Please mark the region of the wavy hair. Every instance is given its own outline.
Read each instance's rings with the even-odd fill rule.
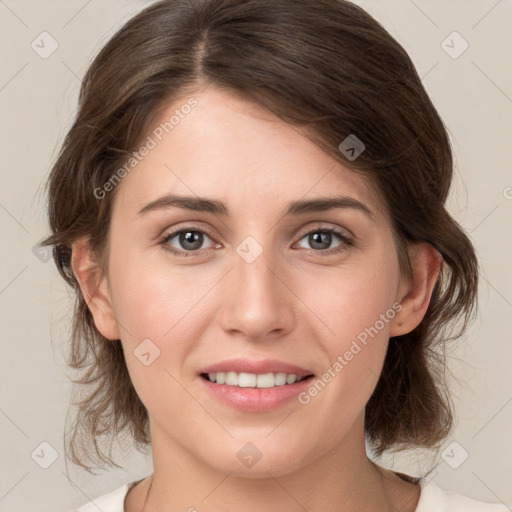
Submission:
[[[100,200],[94,193],[132,156],[157,111],[174,100],[209,84],[244,95],[291,125],[305,128],[316,145],[346,166],[368,177],[384,202],[391,219],[401,269],[408,273],[407,245],[426,241],[442,255],[443,264],[424,319],[411,333],[391,338],[381,375],[365,410],[365,433],[375,453],[412,447],[434,447],[447,437],[453,425],[453,411],[445,379],[445,349],[447,342],[461,336],[475,311],[477,299],[478,265],[472,242],[444,207],[453,177],[452,152],[447,132],[406,51],[376,20],[358,6],[343,0],[163,0],[147,7],[121,27],[96,56],[83,78],[76,116],[50,172],[47,184],[50,235],[43,244],[53,246],[53,257],[62,276],[74,291],[76,298],[67,363],[79,375],[73,381],[81,391],[66,448],[68,459],[88,470],[84,457],[118,466],[102,449],[97,440],[129,432],[138,449],[151,443],[148,414],[130,381],[120,340],[108,340],[99,333],[70,266],[72,242],[87,235],[90,247],[100,258],[104,257],[115,189]],[[337,147],[352,133],[365,143],[365,151],[354,161],[347,160]]]

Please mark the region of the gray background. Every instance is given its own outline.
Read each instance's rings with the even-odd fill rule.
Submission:
[[[45,251],[32,250],[46,233],[42,184],[74,114],[81,77],[95,54],[119,26],[149,2],[130,0],[57,1],[0,0],[1,75],[0,79],[1,141],[0,233],[3,245],[0,273],[0,307],[2,334],[0,409],[0,511],[67,511],[128,481],[144,477],[152,471],[151,459],[133,451],[128,439],[118,451],[117,461],[124,470],[97,471],[96,477],[69,465],[67,476],[62,445],[71,387],[62,354],[68,332],[72,298]],[[453,397],[457,410],[458,426],[437,455],[419,450],[383,458],[381,464],[412,474],[434,467],[429,476],[439,485],[485,501],[512,503],[512,380],[510,371],[512,316],[511,237],[512,203],[511,143],[512,129],[512,73],[510,68],[512,0],[362,0],[357,2],[378,19],[409,52],[427,89],[446,124],[452,140],[456,164],[456,175],[448,210],[469,233],[476,246],[483,269],[479,316],[464,338],[449,350]],[[59,47],[50,55],[43,55],[51,50],[54,39]]]

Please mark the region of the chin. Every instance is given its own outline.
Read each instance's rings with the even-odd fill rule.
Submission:
[[[234,447],[226,447],[219,453],[212,453],[205,459],[203,451],[202,456],[204,463],[224,473],[229,473],[235,476],[247,478],[269,478],[269,474],[276,477],[292,473],[306,464],[303,445],[300,452],[293,446],[283,447],[264,439],[260,441],[246,442],[234,441]],[[233,457],[225,457],[229,452],[234,453]]]

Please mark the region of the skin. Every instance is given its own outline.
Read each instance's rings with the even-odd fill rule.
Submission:
[[[364,439],[364,409],[381,372],[389,337],[407,333],[417,326],[425,314],[441,263],[437,251],[423,243],[409,248],[413,279],[401,277],[389,218],[383,203],[363,178],[323,152],[298,130],[238,95],[209,86],[193,95],[199,103],[122,181],[116,192],[109,235],[107,274],[98,278],[97,263],[83,238],[74,243],[72,265],[100,332],[110,340],[121,339],[132,382],[150,417],[154,473],[131,490],[125,502],[125,511],[141,511],[152,479],[152,486],[144,511],[198,510],[202,511],[350,511],[415,510],[421,489],[368,461]],[[293,399],[274,411],[259,413],[238,411],[213,399],[206,391],[197,373],[201,367],[237,356],[252,359],[274,358],[308,368],[318,377],[350,348],[351,341],[399,302],[401,309],[307,406]],[[173,207],[138,214],[145,205],[169,193],[212,198],[227,204],[229,217]],[[346,195],[365,204],[373,214],[373,219],[353,207],[283,217],[289,201]],[[208,231],[198,252],[174,237],[166,246],[191,253],[188,257],[172,255],[159,241],[166,233],[186,228]],[[333,235],[322,250],[308,235],[331,227],[353,237],[354,244],[349,246]],[[134,354],[134,349],[148,337],[160,350],[160,355],[147,367]],[[249,264],[235,250],[248,235],[255,239],[264,252]],[[238,451],[250,441],[263,455],[252,468],[245,467],[236,456]],[[189,98],[185,97],[164,108],[154,126],[166,120]],[[342,249],[327,256],[321,252]]]

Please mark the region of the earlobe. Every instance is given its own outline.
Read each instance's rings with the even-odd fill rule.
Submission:
[[[390,337],[406,334],[414,329],[419,325],[427,310],[435,284],[442,268],[442,257],[436,249],[427,243],[411,244],[408,250],[412,271],[412,278],[401,286],[397,298],[402,307],[398,314],[394,317],[390,324]]]
[[[99,265],[95,259],[89,247],[88,238],[80,238],[72,244],[72,251],[71,264],[73,272],[80,286],[83,295],[94,320],[95,325],[98,330],[105,338],[113,340],[120,339],[120,335],[118,325],[115,318],[112,304],[109,295],[108,284],[106,278],[101,276]]]

